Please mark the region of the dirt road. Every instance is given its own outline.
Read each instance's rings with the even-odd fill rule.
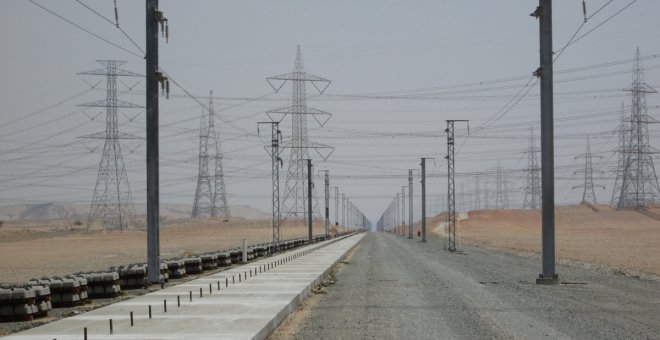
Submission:
[[[565,284],[554,286],[541,286],[533,283],[540,270],[539,260],[476,247],[464,247],[465,255],[451,254],[442,249],[443,241],[434,234],[425,245],[399,236],[381,233],[370,233],[349,261],[336,274],[336,282],[314,303],[293,314],[297,324],[289,334],[278,334],[287,338],[302,339],[507,339],[511,338],[528,339],[660,339],[660,282],[650,281],[615,275],[604,271],[594,271],[560,265],[557,270]]]

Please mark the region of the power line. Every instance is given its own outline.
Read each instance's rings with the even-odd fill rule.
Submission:
[[[97,34],[90,31],[68,19],[65,18],[49,9],[38,3],[33,0],[26,0],[34,5],[44,10],[62,20],[91,35],[109,44],[122,50],[139,58],[144,58],[144,56],[140,55],[121,46],[109,40],[104,38]]]
[[[596,26],[592,29],[588,31],[574,40],[569,44],[566,46],[569,46],[577,42],[591,33],[621,13],[628,8],[638,0],[633,0],[625,6],[623,8],[616,12],[612,15]]]
[[[120,31],[129,41],[143,53],[143,55],[147,53],[121,28],[118,22],[113,22],[109,19],[102,15],[98,12],[90,7],[79,0],[74,0],[104,20],[109,23]],[[117,10],[116,6],[115,8],[115,12]],[[116,0],[115,2],[115,7],[116,5]],[[117,12],[114,13],[117,14]]]
[[[585,17],[584,20],[568,41],[562,48],[555,52],[556,56],[553,60],[553,63],[557,61],[569,45],[571,45],[574,39],[580,31],[592,17],[596,15],[611,3],[615,0],[610,0],[588,17],[586,15],[586,7],[585,0],[583,0],[583,8]]]

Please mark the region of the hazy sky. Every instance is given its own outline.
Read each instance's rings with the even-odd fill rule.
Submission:
[[[469,119],[471,134],[456,157],[457,189],[464,188],[466,201],[472,200],[475,172],[488,174],[480,178],[481,190],[495,193],[494,170],[499,159],[507,175],[511,207],[521,206],[530,129],[539,125],[538,87],[526,87],[538,65],[538,21],[529,16],[538,3],[531,1],[173,1],[159,1],[170,26],[170,43],[161,42],[160,64],[184,89],[206,104],[209,91],[214,90],[216,110],[250,135],[216,120],[222,140],[229,205],[247,204],[270,212],[270,159],[257,135],[256,122],[267,120],[266,109],[285,105],[291,93],[290,86],[275,94],[264,78],[292,71],[296,48],[300,43],[307,72],[333,80],[325,95],[309,97],[308,104],[334,114],[323,129],[309,122],[310,139],[337,148],[327,162],[315,159],[316,170],[330,169],[332,186],[338,186],[375,222],[407,179],[407,168],[419,168],[419,157],[436,157],[429,165],[428,193],[435,205],[446,191],[445,119]],[[95,59],[127,60],[124,69],[144,74],[143,53],[113,25],[80,4],[82,3],[114,22],[113,0],[33,0],[59,15],[129,51],[125,51],[87,33],[25,0],[0,1],[0,40],[2,59],[0,66],[0,204],[55,201],[91,203],[101,150],[99,144],[75,138],[104,130],[102,109],[83,109],[76,105],[106,98],[104,82],[91,91],[90,86],[104,79],[76,73],[100,68]],[[636,46],[645,58],[646,83],[660,90],[660,19],[660,2],[653,0],[587,0],[587,16],[591,16],[575,37],[589,33],[567,48],[555,64],[557,203],[574,203],[580,200],[581,171],[584,160],[573,158],[584,152],[587,134],[591,134],[598,181],[608,189],[595,192],[600,202],[609,202],[614,179],[616,130],[622,102],[629,110],[631,73]],[[161,201],[192,204],[197,170],[197,139],[201,106],[173,85],[171,100],[161,99]],[[580,0],[554,2],[554,51],[565,45],[584,21]],[[126,143],[124,155],[135,202],[145,204],[145,144]],[[144,49],[144,1],[117,0],[120,27]],[[120,131],[144,136],[145,116],[140,110],[121,110]],[[137,78],[119,83],[120,99],[144,105],[144,80]],[[649,114],[658,117],[660,98],[656,94],[648,95]],[[651,143],[660,149],[659,127],[653,124]],[[467,131],[460,125],[458,144],[462,144]],[[285,135],[290,135],[289,120],[282,127]]]

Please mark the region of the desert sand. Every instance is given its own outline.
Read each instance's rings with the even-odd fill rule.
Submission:
[[[593,211],[589,206],[561,206],[556,208],[556,255],[560,261],[575,262],[599,265],[619,270],[633,275],[645,273],[660,276],[660,223],[657,219],[657,211],[653,209],[641,212],[632,210],[616,211],[605,205],[597,205]],[[481,210],[468,212],[468,218],[459,222],[459,232],[463,241],[507,250],[516,253],[541,254],[541,210]]]
[[[111,266],[142,262],[146,260],[146,233],[139,231],[111,232],[72,230],[73,220],[12,220],[5,222],[0,231],[0,283],[20,283],[34,277],[61,275],[82,271],[104,270]],[[561,206],[556,208],[556,252],[559,261],[600,266],[633,275],[644,274],[660,276],[660,210],[638,211],[618,211],[599,205],[595,211],[586,206]],[[161,255],[164,259],[233,248],[238,246],[244,237],[250,245],[271,241],[270,220],[233,218],[226,221],[221,218],[213,219],[167,218],[161,225]],[[458,223],[461,242],[496,248],[519,254],[538,256],[541,250],[540,210],[472,210]],[[288,223],[282,227],[282,239],[305,237],[308,229],[305,225]],[[428,219],[427,230],[442,234],[446,216],[442,214]],[[322,223],[315,221],[314,235],[323,234]],[[418,222],[414,227],[416,236],[419,229]]]
[[[146,262],[146,233],[142,231],[105,232],[97,230],[85,232],[82,227],[73,227],[74,220],[6,220],[0,230],[0,283],[21,283],[27,280],[44,276],[64,275],[77,272],[104,270],[111,266]],[[240,246],[242,238],[248,239],[248,244],[257,244],[271,241],[270,220],[262,219],[254,220],[238,218],[225,219],[221,218],[197,218],[165,219],[161,225],[161,258],[165,259],[212,251],[226,250]],[[281,227],[281,240],[307,236],[307,225],[287,223]],[[318,236],[324,233],[322,223],[315,221],[313,234]],[[71,227],[80,229],[72,231]]]

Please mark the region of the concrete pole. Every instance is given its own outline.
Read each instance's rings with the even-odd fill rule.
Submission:
[[[421,201],[422,205],[421,212],[422,210],[421,223],[422,228],[421,233],[421,242],[427,242],[426,237],[426,202],[425,171],[425,164],[426,158],[421,158],[421,187],[422,193]]]
[[[248,254],[247,239],[242,239],[242,263],[247,263],[248,261]]]
[[[325,174],[324,176],[325,184],[325,219],[324,223],[325,235],[327,238],[329,235],[329,226],[330,222],[329,217],[329,202],[330,194],[329,189],[330,191],[329,182],[329,170],[324,170]]]
[[[350,222],[350,199],[348,198],[346,198],[346,203],[345,210],[346,218],[345,231],[347,231],[349,230]]]
[[[408,184],[409,193],[408,197],[409,197],[408,201],[409,205],[409,216],[408,235],[408,239],[412,239],[413,237],[413,169],[409,169],[409,176],[408,180],[409,186]]]
[[[401,236],[405,236],[406,229],[405,214],[405,203],[406,197],[405,192],[406,186],[402,186],[401,199]]]
[[[159,71],[158,60],[158,27],[159,23],[156,19],[156,12],[158,8],[158,0],[146,0],[146,145],[147,217],[147,251],[148,279],[149,283],[160,283],[160,252],[159,229],[159,149],[158,145],[159,135],[159,91],[157,73]]]
[[[339,221],[338,215],[339,213],[338,209],[339,205],[339,196],[338,187],[334,187],[335,191],[335,225],[338,225]]]
[[[394,221],[395,229],[395,233],[398,235],[400,231],[400,209],[399,211],[400,194],[398,193],[396,193],[395,198],[395,223]]]
[[[345,193],[342,193],[342,226],[345,230],[346,222],[346,200]]]
[[[313,191],[312,184],[312,160],[307,158],[307,164],[308,186],[307,196],[308,210],[308,240],[312,242],[313,236],[313,232],[312,228],[313,224],[312,217],[312,189]]]
[[[540,81],[541,101],[541,157],[542,179],[542,272],[537,280],[538,284],[559,284],[559,279],[555,269],[555,223],[554,180],[553,101],[553,61],[552,38],[552,0],[539,0],[540,54]]]

